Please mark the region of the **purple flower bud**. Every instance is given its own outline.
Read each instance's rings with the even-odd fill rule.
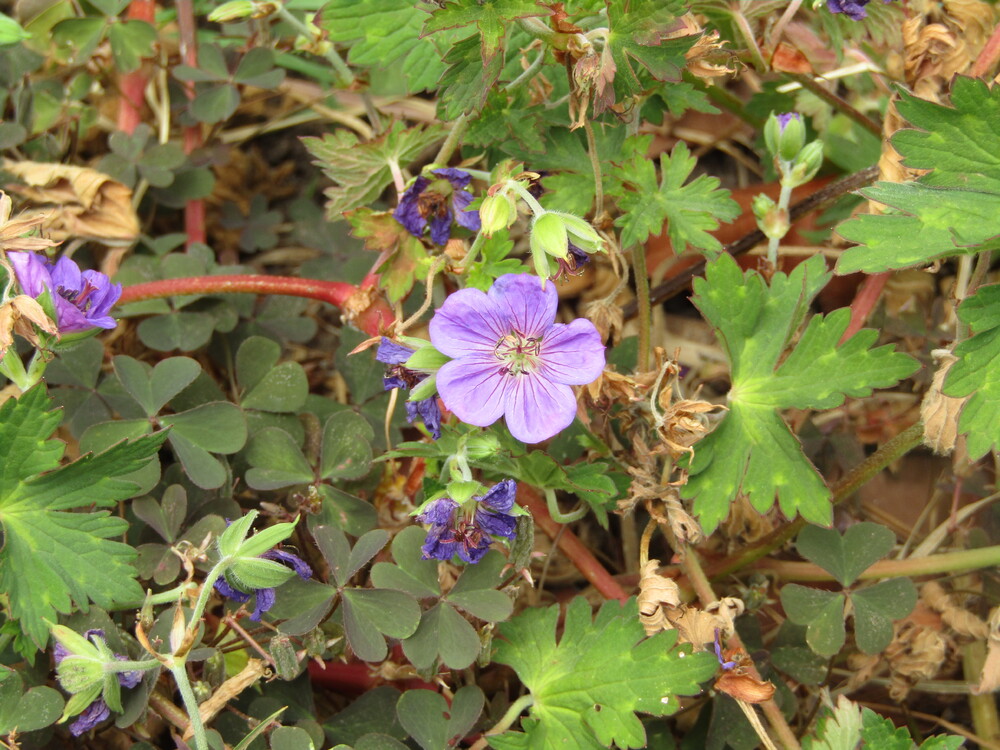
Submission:
[[[23,293],[31,297],[37,298],[47,291],[51,294],[57,318],[56,322],[61,333],[69,333],[85,331],[95,328],[113,329],[117,322],[108,314],[121,295],[122,289],[121,284],[112,284],[106,275],[90,270],[81,272],[78,266],[70,258],[63,256],[54,264],[36,253],[12,252],[7,255]]]
[[[801,122],[801,115],[796,112],[791,112],[787,113],[776,114],[781,132],[783,132],[789,123],[793,119]]]

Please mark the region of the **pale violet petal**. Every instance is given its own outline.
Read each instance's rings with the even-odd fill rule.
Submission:
[[[488,292],[488,296],[504,313],[505,319],[510,321],[515,330],[528,337],[540,337],[554,324],[558,300],[555,284],[547,283],[543,289],[539,277],[527,274],[508,274],[498,278]]]
[[[504,410],[507,426],[513,436],[524,443],[538,443],[555,435],[570,425],[576,414],[576,398],[570,385],[551,382],[535,373],[512,377],[513,387],[508,388]]]
[[[442,353],[451,357],[460,357],[474,353],[488,354],[492,355],[498,342],[511,331],[511,320],[495,301],[478,289],[467,288],[456,292],[447,297],[430,322],[429,327],[432,344]]]
[[[477,426],[487,426],[498,420],[503,413],[508,388],[517,378],[502,373],[500,363],[490,355],[480,357],[467,357],[452,360],[444,364],[438,372],[436,382],[439,393],[446,407],[462,421]]]
[[[597,379],[605,368],[605,348],[600,335],[593,323],[585,318],[578,318],[567,324],[554,324],[545,335],[542,341],[539,358],[541,365],[538,373],[544,378],[554,382],[570,385],[586,385]]]

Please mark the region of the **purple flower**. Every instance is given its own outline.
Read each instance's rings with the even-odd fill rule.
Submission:
[[[465,189],[472,178],[467,172],[455,168],[432,169],[432,174],[442,178],[434,180],[425,176],[419,176],[403,195],[393,215],[400,224],[416,237],[421,238],[429,221],[432,242],[437,245],[445,245],[451,236],[452,219],[461,226],[476,233],[481,226],[478,210],[466,210],[474,196]]]
[[[424,559],[451,560],[456,553],[466,563],[475,564],[487,553],[494,535],[512,540],[515,536],[516,518],[509,513],[513,507],[517,486],[513,479],[505,479],[495,485],[483,496],[471,498],[476,504],[468,504],[465,509],[452,499],[445,497],[432,501],[417,518],[421,522],[431,524],[422,550]]]
[[[414,350],[383,337],[376,352],[376,361],[391,365],[383,382],[385,391],[395,388],[409,388],[424,380],[426,376],[408,369],[402,366],[414,352]],[[406,409],[407,421],[411,424],[418,419],[422,421],[435,439],[439,439],[441,435],[441,412],[435,395],[430,398],[416,401],[406,401]]]
[[[55,264],[36,253],[12,252],[7,255],[23,293],[36,299],[46,291],[51,294],[57,318],[56,322],[61,333],[81,332],[97,328],[109,329],[116,327],[116,321],[108,314],[121,295],[122,289],[121,284],[112,284],[106,275],[93,270],[81,271],[75,262],[63,255]]]
[[[79,736],[96,727],[110,716],[110,710],[103,698],[98,697],[82,711],[74,722],[69,725],[69,729],[74,736]],[[143,671],[138,670],[132,670],[124,672],[117,672],[118,683],[123,687],[132,688],[138,685],[142,678]],[[72,653],[58,641],[54,644],[53,653],[56,666]],[[83,634],[86,639],[91,639],[95,636],[103,639],[105,635],[103,629],[89,629]],[[115,658],[121,661],[128,661],[128,657],[120,654],[115,654]]]
[[[794,112],[789,112],[776,115],[777,120],[781,131],[783,132],[790,121],[795,120],[801,121],[801,114]]]
[[[526,443],[536,443],[551,437],[570,425],[576,413],[576,400],[571,386],[588,384],[600,376],[605,366],[604,346],[595,325],[586,319],[577,319],[569,324],[555,324],[557,294],[554,283],[543,286],[536,276],[508,274],[497,279],[487,294],[477,289],[463,289],[449,296],[430,322],[430,336],[435,348],[453,359],[442,366],[437,375],[437,387],[446,407],[466,423],[486,427],[504,416],[512,436]]]
[[[254,609],[250,616],[251,621],[260,621],[262,615],[273,607],[276,599],[274,588],[267,588],[255,589],[249,592],[237,588],[221,576],[214,584],[215,589],[225,597],[242,604],[248,602],[252,595],[257,595]],[[287,564],[304,580],[308,580],[312,574],[311,567],[303,560],[294,554],[278,549],[272,549],[258,556],[260,558]]]
[[[832,13],[843,13],[853,20],[858,21],[867,17],[867,12],[865,7],[871,0],[827,0],[827,8]],[[883,0],[885,4],[894,0]]]

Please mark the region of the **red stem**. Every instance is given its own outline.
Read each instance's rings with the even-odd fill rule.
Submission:
[[[539,527],[551,538],[557,541],[558,547],[571,561],[580,572],[605,598],[624,601],[629,597],[618,582],[602,565],[579,538],[569,529],[555,521],[549,513],[545,502],[535,489],[523,484],[519,484],[518,498],[523,506],[529,510],[533,517],[535,524]]]
[[[384,299],[371,290],[372,279],[366,279],[359,287],[343,282],[313,280],[290,277],[255,275],[220,275],[170,279],[127,286],[123,289],[120,304],[182,295],[240,293],[285,295],[321,300],[344,310],[356,327],[372,336],[378,335],[393,322],[394,316]]]
[[[975,61],[969,73],[973,77],[980,77],[987,73],[997,61],[1000,57],[1000,23],[994,29],[989,39]]]
[[[140,69],[121,76],[119,83],[121,97],[119,102],[118,129],[130,135],[134,132],[141,120],[145,89],[148,81],[148,77],[144,69]],[[156,5],[155,0],[132,0],[128,7],[126,17],[130,20],[139,20],[154,24],[155,14]]]
[[[197,68],[196,30],[192,0],[177,0],[177,18],[179,33],[179,48],[183,64]],[[188,201],[185,207],[185,226],[188,247],[194,243],[204,243],[206,239],[205,220],[205,204],[202,199]],[[185,154],[190,154],[203,144],[201,124],[183,128],[183,134]],[[186,81],[183,86],[188,99],[193,100],[195,93],[194,84]]]
[[[840,341],[842,343],[850,338],[862,328],[878,301],[885,285],[892,272],[883,272],[872,274],[867,276],[858,289],[851,307],[851,320]]]

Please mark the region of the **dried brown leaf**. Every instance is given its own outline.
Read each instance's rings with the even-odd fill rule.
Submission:
[[[958,419],[966,399],[948,396],[943,393],[943,384],[948,371],[957,358],[946,350],[938,350],[932,353],[939,366],[933,377],[931,385],[925,395],[921,405],[921,416],[924,426],[924,444],[931,448],[938,455],[950,454],[955,447],[958,431]]]
[[[653,559],[647,562],[641,573],[638,598],[639,618],[648,636],[672,627],[666,612],[682,606],[678,586],[674,580],[657,573],[661,561]]]

